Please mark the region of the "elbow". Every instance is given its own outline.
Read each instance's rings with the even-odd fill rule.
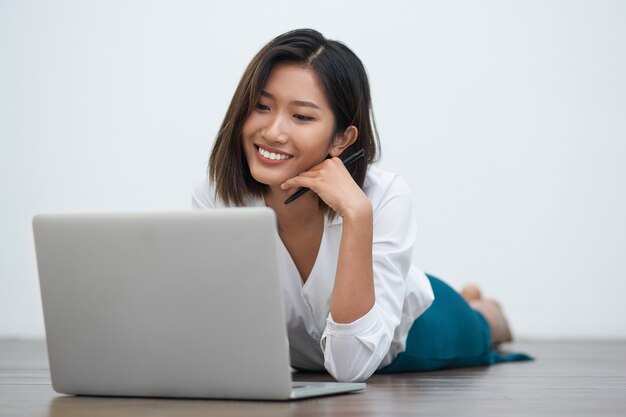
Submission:
[[[361,349],[351,349],[349,354],[347,350],[343,350],[342,354],[337,354],[333,355],[327,351],[325,355],[325,368],[338,382],[362,382],[368,379],[376,370],[382,359],[377,353],[363,346]],[[332,347],[337,348],[338,343]],[[339,349],[334,352],[338,353]]]
[[[344,373],[340,371],[341,372],[333,373],[331,371],[331,375],[339,382],[363,382],[367,380],[373,373],[373,371],[364,373],[362,372],[348,372]]]
[[[371,367],[366,367],[366,368],[354,366],[356,364],[338,364],[338,366],[328,366],[327,371],[339,382],[362,382],[368,379],[372,375],[376,368],[368,369]]]
[[[343,329],[342,335],[334,334],[336,330],[338,334],[342,329],[332,329],[324,334],[320,343],[324,356],[324,365],[326,369],[338,382],[361,382],[367,380],[376,370],[389,350],[390,340],[386,330],[379,318],[370,316],[370,323],[364,323],[365,328],[361,330],[357,329]]]

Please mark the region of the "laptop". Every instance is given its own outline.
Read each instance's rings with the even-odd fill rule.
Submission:
[[[365,383],[311,382],[292,382],[287,333],[283,307],[275,213],[267,207],[217,209],[200,211],[88,214],[41,214],[32,218],[52,384],[55,391],[66,394],[110,396],[286,400],[364,390]]]

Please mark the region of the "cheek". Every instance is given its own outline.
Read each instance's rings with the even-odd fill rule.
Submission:
[[[255,126],[256,119],[252,113],[244,122],[242,128],[242,136],[245,138],[251,135],[257,130]]]
[[[322,149],[326,150],[329,149],[332,143],[332,131],[324,126],[319,126],[318,128],[310,132],[310,140],[308,141],[311,147],[318,149]]]

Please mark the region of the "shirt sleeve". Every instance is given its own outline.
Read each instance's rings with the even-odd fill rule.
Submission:
[[[396,177],[374,211],[373,248],[373,266],[375,293],[375,304],[368,313],[351,323],[343,324],[334,322],[330,313],[327,319],[327,324],[320,341],[324,357],[324,365],[328,372],[339,381],[361,381],[370,377],[378,367],[389,350],[394,333],[401,321],[405,290],[405,281],[411,265],[416,235],[416,223],[410,191],[400,177]]]

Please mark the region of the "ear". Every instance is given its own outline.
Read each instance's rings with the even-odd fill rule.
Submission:
[[[358,137],[358,129],[355,125],[350,125],[341,133],[336,134],[334,138],[329,151],[329,155],[332,157],[337,157],[341,155],[345,149],[352,145],[356,141]]]

